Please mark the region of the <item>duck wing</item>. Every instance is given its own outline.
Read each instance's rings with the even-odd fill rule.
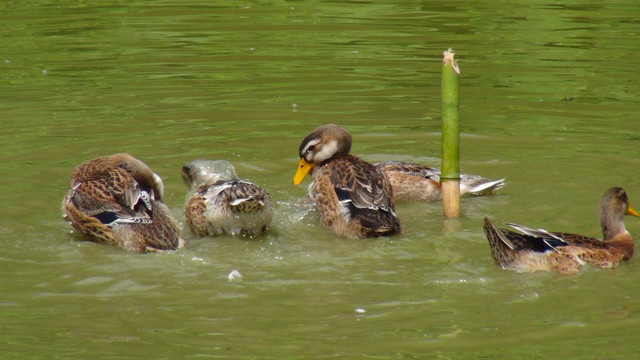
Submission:
[[[440,169],[430,167],[425,165],[400,161],[386,161],[372,164],[373,165],[380,170],[386,173],[401,173],[410,176],[414,176],[423,178],[427,179],[431,179],[438,182],[440,181]]]
[[[505,186],[505,178],[500,179],[496,180],[491,180],[478,175],[460,174],[460,191],[462,195],[467,193],[475,195],[479,195],[488,194]]]
[[[348,155],[334,160],[336,162],[331,164],[334,171],[331,172],[331,181],[338,197],[341,202],[349,202],[358,209],[365,209],[380,210],[393,213],[392,194],[391,186],[387,178],[379,169],[359,158],[355,156]]]
[[[103,177],[76,183],[70,190],[69,199],[77,209],[89,216],[95,217],[106,225],[111,226],[117,223],[151,223],[150,213],[154,199],[153,193],[141,188],[135,179],[125,170],[118,168],[113,168]]]
[[[218,181],[208,188],[204,197],[206,201],[211,201],[220,196],[223,203],[227,204],[233,212],[243,213],[258,212],[263,210],[269,204],[270,196],[261,188],[252,182],[235,179],[227,181]]]
[[[530,251],[537,252],[557,251],[558,248],[570,245],[558,236],[550,233],[542,229],[533,229],[525,227],[521,225],[510,223],[506,224],[521,232],[521,233],[495,227],[486,217],[485,220],[485,233],[491,236],[494,244],[498,240],[508,248],[512,252]]]
[[[528,236],[544,241],[555,248],[556,247],[569,245],[573,246],[591,248],[603,248],[607,246],[607,244],[595,238],[590,237],[578,234],[559,232],[550,232],[544,229],[534,229],[526,227],[525,226],[512,223],[504,223],[507,225],[519,231]]]

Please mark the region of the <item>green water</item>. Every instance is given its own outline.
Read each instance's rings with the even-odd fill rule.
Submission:
[[[595,208],[600,195],[612,185],[626,188],[633,206],[640,207],[639,164],[640,7],[632,0],[615,2],[319,1],[38,1],[4,1],[0,8],[0,188],[0,242],[0,357],[4,359],[170,359],[219,358],[254,359],[348,358],[405,359],[632,359],[640,355],[640,261],[635,258],[613,270],[589,270],[571,277],[548,273],[518,274],[493,265],[481,227],[483,216],[543,228],[601,236]],[[165,179],[167,203],[181,221],[186,189],[180,179],[180,165],[195,158],[227,159],[235,164],[238,174],[265,187],[278,203],[271,232],[261,240],[191,238],[186,248],[175,253],[139,255],[79,240],[62,220],[59,208],[72,168],[86,160],[124,150],[143,160]],[[315,212],[297,203],[307,185],[291,186],[300,140],[316,126],[330,121],[346,126],[355,137],[352,152],[370,161],[397,159],[439,165],[440,53],[451,45],[457,51],[461,72],[461,170],[494,178],[507,177],[508,185],[496,196],[463,200],[463,217],[450,223],[442,220],[440,204],[401,204],[396,207],[405,232],[392,238],[357,241],[337,239],[321,226]],[[627,218],[627,229],[640,237],[640,220]],[[244,275],[241,281],[229,282],[226,276],[234,269]]]

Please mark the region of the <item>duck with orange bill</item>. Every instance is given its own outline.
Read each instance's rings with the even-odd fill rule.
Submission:
[[[491,254],[497,264],[504,268],[524,272],[531,272],[539,270],[555,271],[561,274],[569,274],[578,272],[584,265],[590,265],[601,268],[614,268],[622,261],[629,260],[634,252],[634,242],[632,237],[625,227],[623,221],[624,215],[638,216],[637,212],[629,205],[627,193],[621,187],[615,187],[606,191],[601,198],[598,208],[603,234],[603,241],[588,236],[561,232],[550,232],[543,229],[534,229],[511,223],[506,224],[519,232],[498,228],[491,223],[487,217],[484,221],[484,231],[491,247]]]
[[[293,179],[294,186],[300,184],[309,172],[313,180],[309,188],[309,195],[315,203],[324,225],[340,237],[361,238],[393,235],[401,232],[401,225],[395,213],[393,193],[389,180],[380,170],[358,157],[350,154],[352,136],[344,127],[332,124],[326,124],[317,128],[303,139],[299,148],[300,163]]]

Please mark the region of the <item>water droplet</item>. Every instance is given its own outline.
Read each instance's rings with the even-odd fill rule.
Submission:
[[[241,281],[242,277],[243,277],[241,273],[237,270],[233,269],[228,275],[227,278],[229,282]]]

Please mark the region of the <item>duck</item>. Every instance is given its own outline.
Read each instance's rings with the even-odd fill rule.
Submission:
[[[555,271],[560,274],[571,274],[576,273],[582,269],[585,264],[601,268],[615,268],[619,262],[629,260],[634,252],[634,242],[631,235],[626,229],[623,222],[624,215],[638,216],[637,212],[629,205],[628,196],[624,189],[619,187],[614,187],[607,190],[603,195],[599,203],[598,210],[603,233],[603,241],[588,236],[561,232],[550,232],[543,229],[534,229],[511,223],[505,223],[519,232],[495,227],[485,216],[483,228],[491,248],[491,254],[496,263],[503,268],[521,272],[548,271]]]
[[[78,165],[71,174],[68,190],[62,201],[63,218],[80,234],[87,240],[137,252],[153,252],[178,249],[184,247],[181,226],[163,202],[164,192],[164,184],[161,177],[155,173],[143,162],[127,153],[119,153],[113,155],[95,158]]]
[[[420,164],[401,161],[386,161],[373,163],[373,165],[386,174],[392,186],[396,203],[412,201],[437,201],[442,198],[440,182],[440,170],[435,168]],[[491,180],[478,175],[460,174],[460,195],[488,195],[505,186],[505,179]]]
[[[310,171],[312,179],[308,189],[309,196],[314,203],[324,225],[339,237],[358,239],[393,235],[401,232],[401,225],[395,213],[393,191],[390,183],[385,174],[373,165],[350,153],[352,138],[350,134],[344,127],[333,124],[326,124],[316,128],[302,140],[299,149],[300,161],[292,183],[298,186]]]
[[[182,178],[184,182],[190,189],[185,208],[185,214],[186,222],[192,233],[199,237],[213,237],[225,234],[253,237],[264,234],[271,222],[274,214],[274,206],[270,194],[254,183],[246,180],[239,179],[232,164],[225,160],[211,160],[199,159],[186,163],[182,168]]]

